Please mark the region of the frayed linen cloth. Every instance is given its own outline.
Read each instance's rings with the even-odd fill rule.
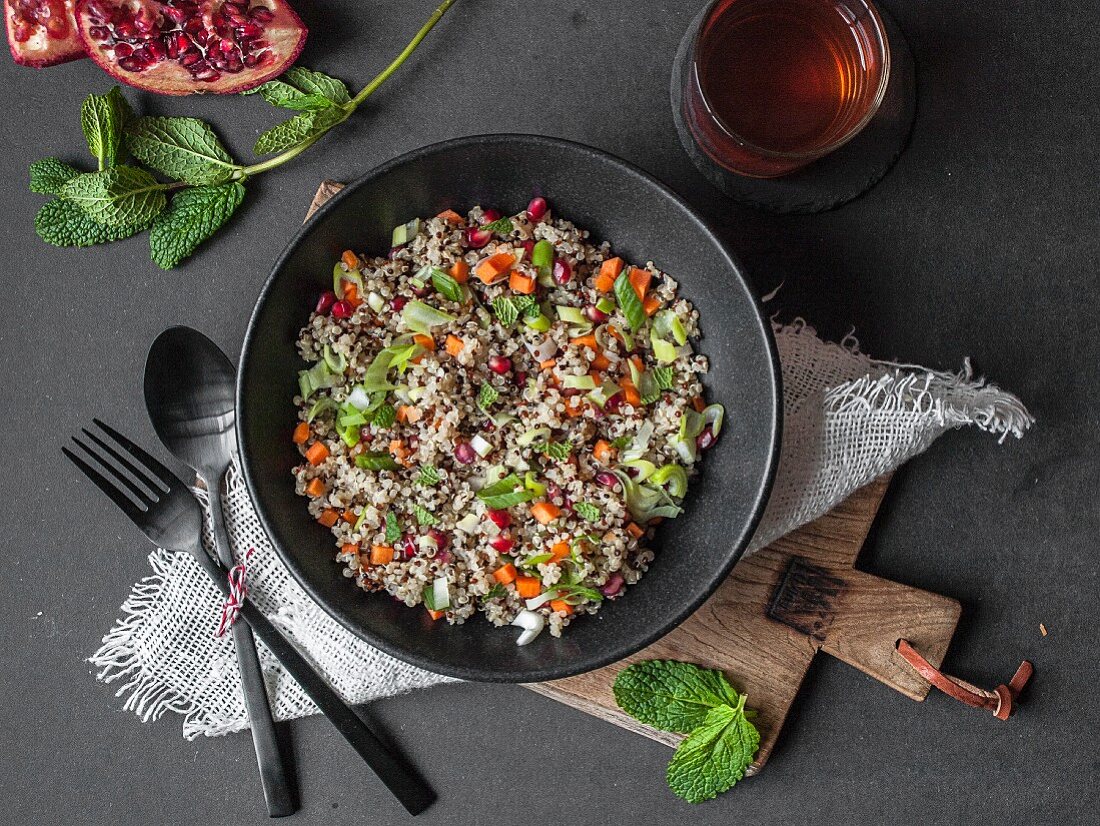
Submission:
[[[924,450],[946,430],[971,425],[1000,437],[1020,436],[1034,421],[1018,398],[974,377],[967,361],[959,373],[943,373],[915,366],[873,360],[862,353],[851,335],[839,344],[825,342],[805,322],[773,323],[782,370],[784,415],[781,455],[772,493],[749,553],[820,516],[860,487]],[[148,722],[170,711],[183,715],[184,738],[221,735],[248,727],[230,634],[217,638],[222,596],[189,554],[158,549],[149,556],[153,574],[135,584],[117,622],[90,661],[99,668],[98,679],[115,686],[126,707]],[[290,637],[348,702],[357,704],[453,680],[406,664],[369,646],[330,617],[303,592],[280,561],[260,525],[237,468],[229,472],[225,505],[228,531],[238,559],[254,548],[246,573],[250,597],[283,632]],[[318,710],[260,643],[260,656],[277,720],[313,714]]]

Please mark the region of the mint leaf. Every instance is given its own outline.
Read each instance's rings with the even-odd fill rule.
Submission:
[[[662,730],[687,733],[702,724],[710,710],[719,706],[737,704],[741,698],[720,671],[706,670],[692,664],[674,661],[648,660],[629,666],[618,675],[613,686],[613,692],[617,703],[626,712],[640,721]]]
[[[712,709],[701,724],[679,745],[667,769],[666,778],[670,789],[678,796],[691,803],[698,803],[716,797],[742,779],[759,746],[760,737],[756,728],[746,717],[744,711],[745,696],[735,706],[723,705]]]
[[[430,526],[438,523],[438,519],[429,511],[417,503],[413,508],[416,519],[419,525],[424,526]]]
[[[60,247],[84,247],[119,240],[133,235],[147,228],[149,223],[118,226],[109,226],[97,223],[87,216],[77,204],[55,198],[46,203],[37,214],[34,221],[35,231],[44,242]]]
[[[494,313],[502,325],[506,326],[510,326],[516,322],[519,316],[519,310],[512,299],[506,296],[502,296],[492,300],[491,305]]]
[[[492,222],[486,224],[481,227],[482,230],[503,235],[507,235],[513,231],[514,227],[513,223],[509,217],[503,217]]]
[[[31,163],[29,168],[30,180],[30,191],[42,194],[57,194],[62,186],[73,178],[81,174],[81,171],[54,158],[47,158]]]
[[[314,111],[332,106],[333,102],[323,95],[305,93],[286,82],[277,79],[266,82],[256,89],[244,93],[244,94],[259,93],[262,98],[272,105],[277,107],[300,111]]]
[[[595,522],[599,520],[602,512],[598,506],[585,502],[580,502],[573,505],[575,512],[585,519],[590,522]]]
[[[653,368],[653,373],[657,387],[661,390],[669,390],[673,389],[674,375],[674,369],[671,367],[663,367],[659,366]]]
[[[293,66],[283,75],[283,79],[307,94],[323,96],[336,104],[344,104],[350,102],[351,98],[346,85],[341,81],[323,73],[298,66]]]
[[[625,316],[631,328],[635,332],[641,328],[647,319],[642,303],[629,280],[630,267],[623,270],[613,284],[613,290],[619,305]]]
[[[99,171],[114,166],[118,160],[123,141],[122,136],[127,120],[132,117],[133,112],[117,86],[104,95],[89,95],[81,106],[81,125],[91,154],[97,158]]]
[[[164,185],[160,184],[145,170],[132,166],[117,166],[100,172],[79,174],[62,185],[58,193],[61,198],[76,204],[95,222],[109,226],[119,226],[139,224],[154,218],[163,210],[167,201]]]
[[[437,469],[431,465],[425,465],[420,468],[420,472],[415,484],[429,487],[439,484],[441,478]]]
[[[385,526],[386,524],[384,541],[388,544],[392,544],[398,540],[401,536],[401,530],[396,515],[390,510],[386,515]]]
[[[550,442],[545,445],[544,450],[545,454],[558,461],[564,461],[568,459],[572,452],[573,446],[570,442]]]
[[[392,405],[383,403],[367,416],[367,422],[381,428],[388,428],[392,426],[396,419],[396,410]]]
[[[126,145],[132,155],[146,165],[172,178],[194,185],[212,185],[226,182],[239,167],[221,144],[211,127],[200,119],[183,117],[141,117],[133,121],[126,129]]]
[[[150,250],[152,260],[163,269],[171,269],[194,252],[197,247],[216,232],[230,217],[243,199],[246,190],[238,181],[217,186],[205,186],[186,189],[175,195],[168,209],[157,218],[150,234]]]
[[[499,392],[491,384],[485,383],[480,386],[476,403],[478,407],[484,411],[488,409],[499,397]]]
[[[254,153],[259,156],[284,151],[307,142],[348,117],[348,112],[335,106],[322,110],[302,113],[262,133],[254,146]]]
[[[526,318],[537,318],[542,312],[537,300],[533,296],[527,295],[512,296],[512,300],[519,312]]]

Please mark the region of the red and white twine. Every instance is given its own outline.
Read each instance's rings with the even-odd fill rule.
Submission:
[[[232,626],[239,616],[241,608],[248,594],[248,589],[246,579],[248,559],[253,555],[255,548],[250,548],[245,555],[243,560],[232,568],[228,573],[229,594],[222,606],[221,615],[216,633],[216,637],[222,637]]]

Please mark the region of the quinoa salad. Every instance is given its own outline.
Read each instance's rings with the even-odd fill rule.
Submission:
[[[648,542],[656,523],[678,516],[696,465],[721,432],[723,408],[704,401],[701,379],[709,363],[691,344],[699,338],[698,311],[677,294],[677,282],[650,262],[638,267],[614,254],[611,242],[594,243],[585,230],[553,215],[542,197],[515,216],[476,206],[464,216],[452,210],[394,228],[391,251],[382,258],[347,250],[333,267],[333,290],[323,292],[297,343],[307,367],[299,372],[298,420],[292,436],[303,460],[293,471],[297,492],[307,498],[309,514],[332,532],[343,574],[368,592],[384,592],[435,620],[460,624],[480,610],[493,625],[519,627],[518,645],[527,644],[546,628],[555,637],[578,615],[596,613],[605,601],[621,598],[655,558]]]

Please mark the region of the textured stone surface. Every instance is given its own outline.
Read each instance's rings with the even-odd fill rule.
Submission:
[[[95,681],[86,662],[135,579],[146,574],[145,548],[119,513],[62,463],[57,442],[96,413],[150,444],[155,438],[141,411],[140,371],[149,342],[169,323],[199,326],[231,353],[238,350],[254,295],[323,177],[347,180],[402,151],[457,135],[509,130],[565,136],[615,152],[668,182],[713,218],[738,253],[761,295],[784,281],[775,309],[804,315],[837,339],[854,325],[868,352],[947,368],[958,367],[963,356],[1026,400],[1039,423],[1024,441],[1002,445],[973,432],[949,435],[897,475],[862,564],[879,574],[963,600],[963,623],[946,663],[950,671],[982,683],[1006,679],[1024,655],[1039,669],[1019,715],[1005,725],[934,694],[920,706],[835,661],[815,666],[766,770],[715,802],[691,809],[663,787],[668,749],[513,686],[452,686],[382,702],[372,709],[437,789],[441,800],[417,821],[428,824],[608,823],[883,823],[917,817],[940,823],[1086,822],[1099,803],[1094,622],[1100,610],[1097,583],[1100,345],[1094,329],[1100,237],[1095,140],[1100,123],[1095,32],[1100,12],[1087,4],[1033,7],[1001,0],[971,7],[941,0],[885,3],[906,32],[918,65],[920,110],[909,147],[883,181],[860,200],[820,216],[773,217],[737,208],[710,189],[678,146],[666,97],[672,56],[699,0],[543,3],[462,0],[418,56],[355,120],[292,166],[257,181],[231,227],[181,270],[165,275],[149,263],[144,238],[81,252],[48,248],[34,238],[30,220],[42,199],[25,191],[25,162],[48,154],[83,161],[77,109],[85,93],[109,89],[109,79],[86,60],[37,72],[0,60],[5,133],[0,322],[5,463],[0,541],[7,565],[0,583],[0,724],[6,748],[0,771],[7,823],[266,823],[247,736],[183,743],[174,718],[144,725]],[[296,4],[313,29],[304,62],[364,84],[412,32],[431,3],[309,1]],[[407,818],[323,719],[292,725],[305,806],[295,823],[407,823]],[[152,99],[130,96],[146,112],[206,115],[241,155],[277,115],[254,99]]]

